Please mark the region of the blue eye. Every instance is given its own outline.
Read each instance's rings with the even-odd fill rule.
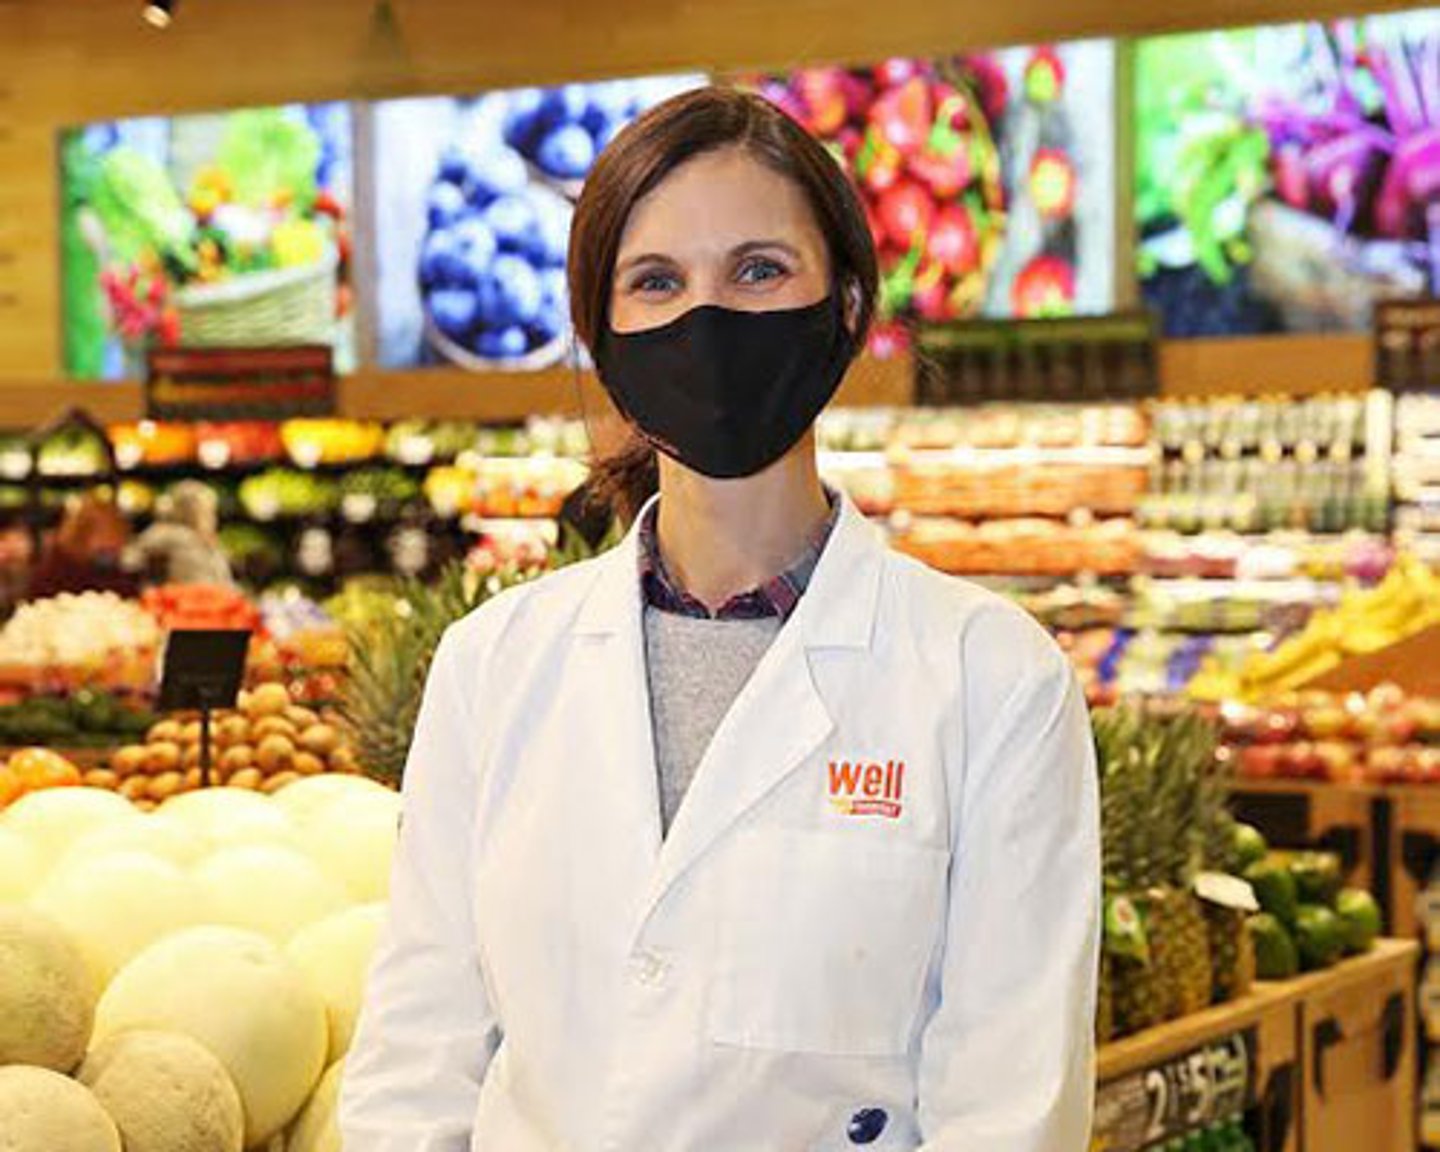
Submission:
[[[649,271],[639,275],[632,281],[631,288],[633,292],[648,294],[664,293],[674,291],[679,288],[679,282],[677,277],[670,273],[657,271]]]
[[[744,284],[759,284],[774,280],[786,275],[788,270],[776,261],[763,258],[757,258],[744,262],[737,273],[737,280]]]

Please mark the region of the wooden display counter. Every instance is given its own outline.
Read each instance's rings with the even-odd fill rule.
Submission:
[[[1261,1152],[1414,1152],[1416,1112],[1416,1043],[1413,1004],[1418,946],[1408,941],[1384,940],[1369,954],[1291,981],[1258,984],[1250,995],[1107,1045],[1098,1052],[1094,1152],[1136,1152],[1243,1111]]]
[[[1104,1046],[1098,1054],[1096,1112],[1092,1152],[1137,1152],[1177,1135],[1242,1112],[1253,1114],[1260,1152],[1300,1152],[1297,994],[1292,984],[1258,985],[1250,995]]]
[[[1304,1076],[1301,1148],[1306,1152],[1385,1152],[1414,1149],[1417,1131],[1417,1057],[1415,991],[1418,945],[1412,941],[1383,940],[1371,954],[1295,981],[1300,1014],[1300,1043]]]

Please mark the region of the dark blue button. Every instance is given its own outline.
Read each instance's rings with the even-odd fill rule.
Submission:
[[[857,1145],[869,1145],[880,1137],[888,1123],[888,1114],[881,1108],[868,1108],[857,1112],[851,1119],[848,1130],[848,1135],[851,1142]]]

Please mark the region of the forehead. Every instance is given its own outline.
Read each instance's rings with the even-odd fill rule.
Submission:
[[[633,207],[622,236],[619,255],[621,260],[636,254],[651,253],[680,256],[688,252],[722,251],[756,239],[781,240],[801,248],[823,248],[823,238],[805,194],[798,184],[741,149],[733,147],[695,157],[678,167]]]

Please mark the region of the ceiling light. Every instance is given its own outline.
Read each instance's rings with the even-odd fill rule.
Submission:
[[[160,29],[165,29],[169,27],[172,21],[177,0],[151,0],[144,5],[142,12],[142,18],[153,27]]]

